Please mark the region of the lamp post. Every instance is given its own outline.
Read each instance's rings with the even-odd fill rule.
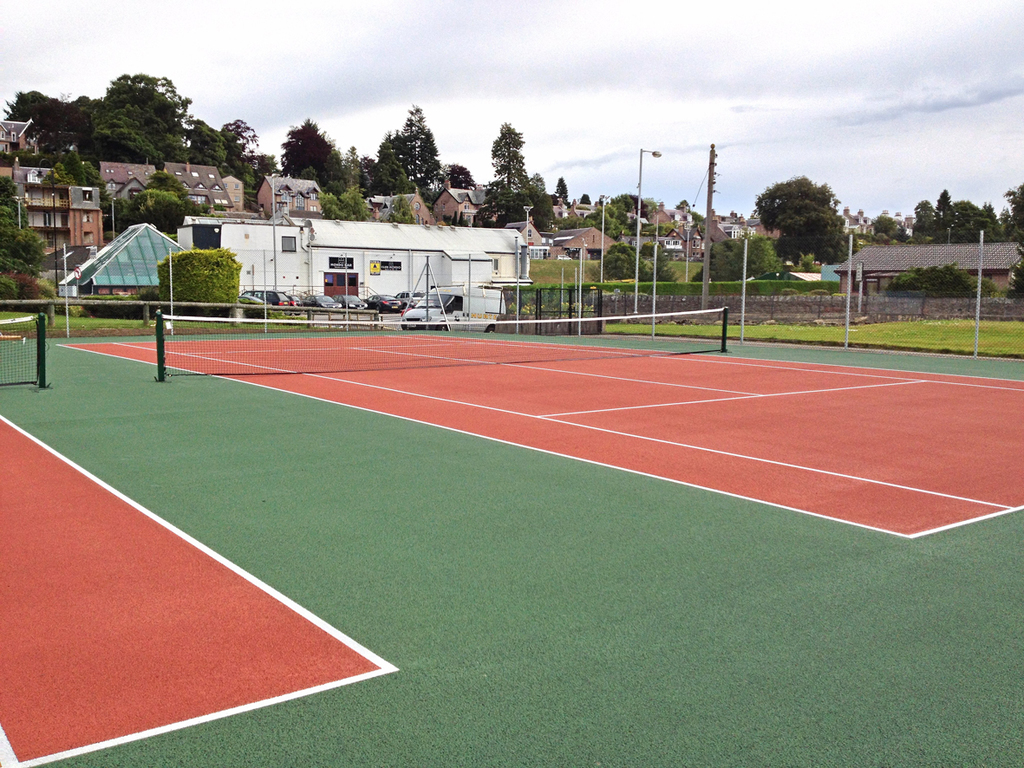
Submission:
[[[636,214],[637,222],[636,254],[635,271],[634,314],[638,313],[639,264],[640,258],[641,212],[642,214],[642,172],[643,156],[645,153],[650,154],[655,158],[661,157],[661,152],[657,151],[645,150],[641,148],[640,153],[638,185],[637,208]]]
[[[599,198],[602,208],[602,226],[601,233],[602,237],[601,244],[600,279],[601,284],[604,282],[603,271],[603,266],[605,250],[605,206],[606,196],[602,194]]]

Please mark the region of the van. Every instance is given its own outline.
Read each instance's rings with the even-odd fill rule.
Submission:
[[[402,313],[401,326],[404,330],[455,330],[491,332],[495,330],[494,321],[506,311],[502,290],[475,285],[467,288],[463,286],[439,287],[431,288],[426,299],[421,298]]]

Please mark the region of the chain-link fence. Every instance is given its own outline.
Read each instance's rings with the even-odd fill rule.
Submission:
[[[950,232],[948,242],[923,244],[904,243],[855,245],[854,235],[845,236],[841,251],[838,238],[751,238],[712,245],[708,307],[730,307],[730,337],[737,342],[780,342],[951,354],[1024,358],[1024,268],[1021,249],[1016,242],[986,242],[983,232],[969,241]],[[639,311],[675,311],[701,308],[700,285],[688,286],[684,292],[671,285],[659,286],[656,299],[649,289],[639,297]],[[617,295],[605,300],[606,312],[632,305],[632,295]],[[783,269],[782,251],[790,265]],[[686,295],[666,295],[673,290]]]

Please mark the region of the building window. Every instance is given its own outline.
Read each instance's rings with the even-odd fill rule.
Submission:
[[[281,243],[281,248],[282,252],[296,252],[296,237],[282,236]]]

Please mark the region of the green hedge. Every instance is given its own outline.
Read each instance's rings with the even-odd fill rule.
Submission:
[[[242,266],[235,258],[235,254],[227,249],[194,250],[169,255],[158,264],[160,295],[162,301],[170,301],[170,259],[173,259],[174,287],[174,297],[176,301],[219,303],[235,303],[239,294],[239,279]]]
[[[0,275],[0,300],[7,299],[13,300],[18,298],[18,285],[13,278],[4,275]]]
[[[840,285],[839,281],[784,281],[755,280],[746,282],[748,295],[779,295],[784,290],[805,293],[823,290],[829,293],[839,293]],[[668,283],[659,281],[657,285],[658,295],[702,295],[702,283],[680,282]],[[608,282],[602,283],[584,282],[584,289],[600,288],[604,293],[611,293],[617,290],[623,293],[633,293],[634,281],[626,282]],[[737,281],[728,282],[710,282],[709,287],[709,295],[741,295],[743,282]],[[652,282],[639,282],[639,291],[643,294],[652,294]],[[529,290],[533,288],[550,289],[557,289],[561,286],[557,284],[536,284],[520,290]],[[567,284],[563,287],[568,290],[572,288],[572,284]]]

